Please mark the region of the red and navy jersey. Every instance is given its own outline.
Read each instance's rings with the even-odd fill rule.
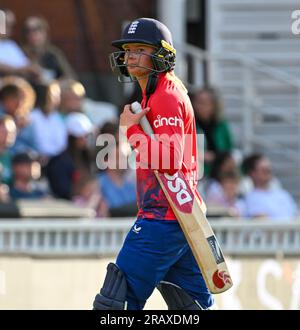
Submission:
[[[196,129],[193,109],[185,88],[179,79],[172,73],[164,73],[159,75],[159,80],[155,91],[150,97],[147,104],[150,109],[146,116],[154,132],[156,140],[152,139],[144,133],[140,125],[134,125],[128,128],[127,133],[127,137],[130,143],[137,151],[137,167],[136,171],[137,177],[137,186],[138,218],[148,219],[177,220],[153,172],[153,169],[172,175],[181,170],[189,182],[192,189],[196,190],[198,169],[197,164],[197,150]],[[146,108],[146,96],[144,92],[143,96],[142,107]]]

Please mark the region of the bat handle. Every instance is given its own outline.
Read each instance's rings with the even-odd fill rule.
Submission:
[[[154,133],[150,124],[146,116],[143,116],[140,121],[140,124],[146,134],[150,136]],[[140,113],[142,110],[142,108],[139,102],[136,101],[132,103],[131,106],[132,111],[136,114]]]

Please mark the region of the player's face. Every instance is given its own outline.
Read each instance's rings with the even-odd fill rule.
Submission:
[[[156,48],[152,46],[143,44],[137,44],[133,43],[131,44],[125,44],[123,47],[125,51],[125,62],[127,65],[127,69],[130,75],[138,78],[145,76],[149,74],[153,68],[152,60],[150,55],[154,53]]]

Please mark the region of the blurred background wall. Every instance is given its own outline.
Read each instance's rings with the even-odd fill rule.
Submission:
[[[91,309],[94,297],[105,277],[107,264],[115,259],[109,258],[83,258],[63,259],[50,258],[45,259],[20,257],[0,257],[0,309],[82,309],[87,310]],[[294,258],[279,259],[255,257],[249,258],[228,258],[228,262],[234,283],[234,287],[228,291],[219,295],[215,295],[215,309],[259,309],[266,310],[289,309],[298,310],[300,306],[300,284],[299,280],[300,262]],[[146,304],[145,309],[166,310],[167,306],[156,288]]]

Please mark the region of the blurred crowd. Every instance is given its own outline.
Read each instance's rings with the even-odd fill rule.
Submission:
[[[205,88],[195,93],[192,97],[192,101],[196,119],[197,133],[204,135],[204,169],[203,167],[204,179],[199,182],[199,189],[208,205],[208,209],[214,207],[226,209],[228,214],[236,218],[251,219],[255,218],[266,219],[271,219],[275,221],[289,221],[295,219],[298,215],[298,208],[291,194],[282,187],[280,182],[272,173],[272,168],[270,160],[263,154],[255,153],[248,155],[244,155],[236,150],[229,124],[223,113],[221,99],[216,90],[212,88]]]
[[[117,141],[114,152],[118,152],[122,147],[118,142],[118,110],[115,105],[104,102],[97,102],[86,97],[85,88],[78,79],[76,72],[70,65],[63,52],[51,43],[49,23],[43,18],[36,16],[28,17],[22,24],[23,43],[19,44],[13,40],[13,30],[16,20],[14,13],[4,9],[6,16],[6,34],[0,36],[0,177],[1,181],[0,203],[8,203],[20,199],[63,199],[82,207],[94,208],[96,217],[136,215],[135,180],[132,170],[99,170],[96,165],[96,155],[99,150],[96,146],[97,136],[102,133],[112,134]]]
[[[13,30],[16,20],[14,13],[4,9],[7,19],[6,34],[0,36],[0,203],[7,203],[20,199],[63,199],[82,207],[94,208],[96,217],[136,215],[135,172],[130,169],[109,168],[102,170],[95,164],[99,149],[96,142],[98,134],[111,134],[116,140],[112,152],[117,155],[129,153],[128,148],[119,136],[118,125],[118,110],[115,105],[91,100],[86,96],[85,89],[62,51],[51,43],[49,23],[43,18],[38,16],[28,17],[22,24],[23,39],[20,45],[13,38]],[[199,181],[199,188],[209,208],[223,208],[231,216],[238,218],[265,218],[290,220],[297,216],[298,212],[296,204],[290,194],[283,189],[278,179],[273,177],[270,161],[263,155],[257,154],[237,156],[233,139],[229,124],[224,118],[219,96],[213,88],[204,88],[191,96],[196,118],[197,132],[204,137],[203,172],[205,177]]]

